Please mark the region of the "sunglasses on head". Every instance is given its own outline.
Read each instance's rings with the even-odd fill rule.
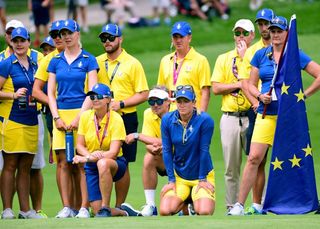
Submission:
[[[112,42],[115,41],[116,38],[117,37],[109,34],[108,35],[104,35],[100,36],[100,39],[102,43],[106,43],[108,41]]]
[[[234,35],[237,37],[241,36],[241,34],[244,34],[242,35],[246,37],[249,36],[250,32],[248,31],[243,30],[242,32],[240,31],[234,31]]]
[[[56,39],[56,38],[61,36],[59,36],[59,32],[57,31],[52,31],[54,32],[50,32],[49,34],[52,39]]]
[[[191,91],[194,92],[193,87],[190,85],[180,85],[176,87],[176,91],[185,90]]]
[[[88,96],[91,98],[89,99],[93,101],[94,100],[101,100],[105,98],[109,98],[107,97],[109,96],[101,95],[97,94],[99,95],[92,95]]]
[[[155,99],[150,99],[149,98],[148,103],[150,106],[154,106],[156,103],[158,106],[163,105],[163,104],[165,100],[166,99],[159,99],[153,100]]]
[[[7,31],[6,29],[6,34],[9,35],[11,35],[13,30],[8,29]]]
[[[277,24],[285,26],[287,26],[287,23],[283,20],[282,20],[279,18],[275,18],[271,20],[271,27],[272,25],[273,24]]]

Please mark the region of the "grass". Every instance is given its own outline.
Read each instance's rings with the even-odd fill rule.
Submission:
[[[270,214],[266,216],[254,217],[226,217],[224,203],[224,167],[221,148],[219,128],[221,97],[212,95],[208,111],[215,121],[215,131],[212,141],[211,152],[216,172],[216,210],[213,217],[176,217],[128,218],[94,219],[84,220],[75,219],[57,220],[52,218],[45,220],[35,220],[21,221],[17,220],[7,221],[0,221],[0,228],[34,228],[40,225],[50,228],[100,228],[104,227],[113,228],[172,228],[176,227],[191,228],[199,227],[208,228],[229,228],[235,226],[239,229],[262,228],[317,228],[320,222],[319,217],[312,214],[300,216],[277,216]],[[218,55],[233,48],[232,35],[231,30],[235,21],[240,18],[249,18],[254,20],[255,13],[248,11],[248,0],[244,1],[232,1],[232,16],[228,22],[217,19],[210,23],[183,17],[179,17],[174,20],[188,20],[193,28],[193,38],[192,45],[209,59],[212,70]],[[150,87],[156,83],[160,58],[169,52],[170,40],[170,28],[162,26],[157,28],[140,28],[136,29],[126,28],[124,32],[124,40],[123,47],[141,61],[144,67]],[[288,17],[293,13],[297,14],[299,41],[300,47],[317,62],[320,62],[319,52],[320,54],[319,38],[320,30],[318,10],[320,3],[316,2],[312,5],[305,3],[296,4],[268,0],[264,6],[272,8],[280,15]],[[55,165],[48,164],[43,171],[45,186],[43,201],[43,209],[50,217],[54,217],[61,207],[61,203],[55,180]],[[318,152],[320,148],[320,122],[317,120],[320,114],[318,103],[320,96],[319,92],[307,100],[307,107],[312,146],[314,150],[315,173],[320,175],[320,160]],[[144,197],[141,176],[143,158],[145,150],[143,145],[139,143],[137,161],[130,165],[131,177],[131,185],[127,201],[137,208],[144,204]],[[83,47],[94,55],[101,54],[103,50],[97,38],[101,27],[91,27],[91,33],[82,35]],[[139,118],[141,127],[143,110],[149,105],[145,103],[138,107]],[[166,178],[160,178],[157,195],[157,203],[159,203],[159,192],[163,184],[167,182]],[[303,74],[305,88],[312,82],[312,78]],[[18,212],[18,202],[15,196],[14,211]],[[318,188],[320,183],[320,176],[317,177]],[[0,38],[0,43],[3,44],[3,38]],[[242,162],[246,160],[245,155]]]

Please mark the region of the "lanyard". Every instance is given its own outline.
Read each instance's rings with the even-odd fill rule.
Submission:
[[[178,67],[177,58],[177,54],[176,52],[174,56],[173,71],[173,85],[175,86],[180,72],[182,65],[184,61],[184,58],[181,62],[179,66]]]
[[[100,149],[101,149],[103,141],[107,134],[107,130],[109,122],[110,116],[110,112],[107,112],[106,116],[107,114],[107,117],[106,124],[103,131],[103,134],[100,141],[99,128],[99,127],[96,115],[94,115],[94,121],[96,130],[96,134],[100,145]]]
[[[31,84],[32,86],[33,80],[34,79],[30,79],[27,69],[22,65],[18,59],[17,58],[19,65],[20,63],[20,67],[21,67],[24,74],[30,86]],[[29,66],[29,68],[33,69],[32,70],[33,76],[34,78],[34,74],[35,72],[31,62],[30,62],[28,58]]]
[[[239,80],[238,69],[237,68],[236,61],[236,57],[234,57],[233,60],[232,67],[232,71],[233,75],[238,79],[236,80]]]
[[[110,79],[110,86],[112,82],[119,67],[120,63],[121,62],[118,62],[113,71]],[[108,59],[107,61],[106,59],[105,66],[107,73],[108,75]]]

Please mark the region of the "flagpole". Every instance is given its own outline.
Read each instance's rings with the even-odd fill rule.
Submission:
[[[285,44],[282,48],[279,60],[274,73],[270,87],[270,88],[267,94],[268,95],[270,96],[272,93],[273,88],[274,90],[274,85],[277,77],[278,71],[278,66],[279,66],[282,59],[283,59],[283,55],[285,50],[287,46],[287,43],[289,31],[290,30],[292,17],[296,17],[295,16],[294,14],[291,18],[288,31],[287,32],[285,39]],[[262,120],[265,117],[268,104],[264,104],[264,107],[262,115]]]

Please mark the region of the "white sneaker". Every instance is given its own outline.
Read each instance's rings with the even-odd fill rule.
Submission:
[[[78,218],[90,218],[90,213],[87,208],[81,207],[78,213],[75,217]]]
[[[56,218],[70,218],[74,217],[74,214],[71,208],[69,207],[64,207],[61,211],[60,210],[56,216]]]
[[[147,204],[145,205],[144,205],[141,211],[142,216],[155,216],[159,213],[157,213],[157,209],[156,206],[150,205],[151,204]]]
[[[32,209],[26,212],[20,211],[18,217],[20,219],[39,219],[43,218],[42,216],[37,214],[35,210]]]
[[[189,203],[188,206],[188,211],[189,215],[193,216],[196,215],[196,212],[195,212],[193,203]]]
[[[244,215],[244,208],[241,204],[237,202],[230,210],[230,211],[226,214],[231,215],[237,216]]]
[[[15,217],[14,213],[11,208],[6,208],[1,214],[1,219],[15,219]]]

